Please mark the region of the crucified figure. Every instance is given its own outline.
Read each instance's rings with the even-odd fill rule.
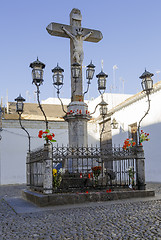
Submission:
[[[87,39],[93,32],[92,31],[87,34],[84,36],[82,36],[83,32],[82,34],[83,29],[81,28],[76,29],[77,33],[76,37],[75,35],[74,35],[70,32],[63,27],[65,26],[62,26],[63,31],[73,40],[74,49],[73,50],[73,60],[76,62],[81,64],[82,65],[83,60],[84,56],[83,47],[83,41]]]

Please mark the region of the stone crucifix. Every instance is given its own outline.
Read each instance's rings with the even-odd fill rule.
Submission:
[[[101,32],[97,30],[82,28],[81,25],[82,16],[80,10],[75,8],[71,11],[70,16],[70,25],[61,24],[59,23],[50,23],[46,28],[49,34],[53,36],[57,36],[66,38],[70,38],[70,53],[71,65],[75,62],[79,63],[82,67],[83,57],[84,59],[83,45],[83,41],[95,42],[99,42],[103,37]],[[76,89],[75,86],[75,80],[71,78],[71,97],[72,101],[84,101],[83,96],[82,75],[82,69],[81,71],[81,75],[76,84]]]
[[[46,28],[49,34],[53,36],[57,36],[71,39],[70,40],[70,52],[71,66],[75,61],[81,65],[81,74],[80,78],[76,81],[72,77],[71,73],[71,103],[68,105],[67,110],[68,114],[64,118],[68,123],[69,146],[87,146],[88,142],[87,122],[91,119],[91,117],[88,111],[88,105],[84,101],[83,97],[82,76],[82,64],[84,55],[83,50],[83,41],[95,42],[99,42],[103,37],[101,32],[97,30],[82,28],[81,25],[82,16],[79,9],[73,9],[70,14],[70,25],[68,25],[57,23],[50,23]],[[77,164],[77,160],[74,164]]]
[[[72,39],[73,43],[73,57],[72,57],[74,61],[80,64],[81,65],[82,65],[84,57],[83,46],[83,41],[84,41],[93,33],[92,31],[87,34],[84,36],[82,36],[83,32],[83,29],[81,28],[76,29],[76,35],[74,35],[66,29],[65,28],[63,25],[62,28],[67,35]]]

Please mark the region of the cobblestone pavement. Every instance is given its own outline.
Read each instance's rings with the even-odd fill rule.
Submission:
[[[109,202],[90,204],[87,206],[79,206],[75,208],[56,208],[54,207],[43,211],[25,214],[18,214],[13,211],[3,198],[5,196],[13,197],[14,196],[21,196],[21,189],[26,187],[18,184],[17,186],[0,186],[0,240],[10,240],[19,239],[24,240],[33,239],[40,240],[44,239],[46,240],[53,239],[62,240],[69,239],[73,240],[104,239],[124,239],[122,240],[131,239],[161,239],[161,200],[137,201],[121,201]],[[161,194],[161,183],[159,184],[147,184],[147,189],[155,189],[157,194]]]

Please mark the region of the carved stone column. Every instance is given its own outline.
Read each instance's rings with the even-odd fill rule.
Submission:
[[[139,191],[140,190],[145,190],[146,187],[144,186],[146,186],[145,181],[145,164],[144,151],[142,146],[137,146],[137,151],[136,166],[136,179]]]
[[[48,194],[52,194],[53,188],[53,179],[52,170],[53,168],[52,163],[53,165],[52,156],[52,146],[49,144],[44,144],[44,160],[43,167],[44,171],[43,178],[43,193]]]

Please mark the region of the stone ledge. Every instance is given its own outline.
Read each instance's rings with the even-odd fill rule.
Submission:
[[[118,191],[108,192],[108,193],[101,191],[103,192],[75,193],[58,193],[47,195],[46,195],[28,190],[23,190],[22,193],[23,198],[41,207],[48,206],[53,206],[71,204],[76,204],[90,202],[97,202],[106,201],[117,200],[135,198],[151,197],[155,196],[155,192],[152,190],[142,190],[122,191]]]

